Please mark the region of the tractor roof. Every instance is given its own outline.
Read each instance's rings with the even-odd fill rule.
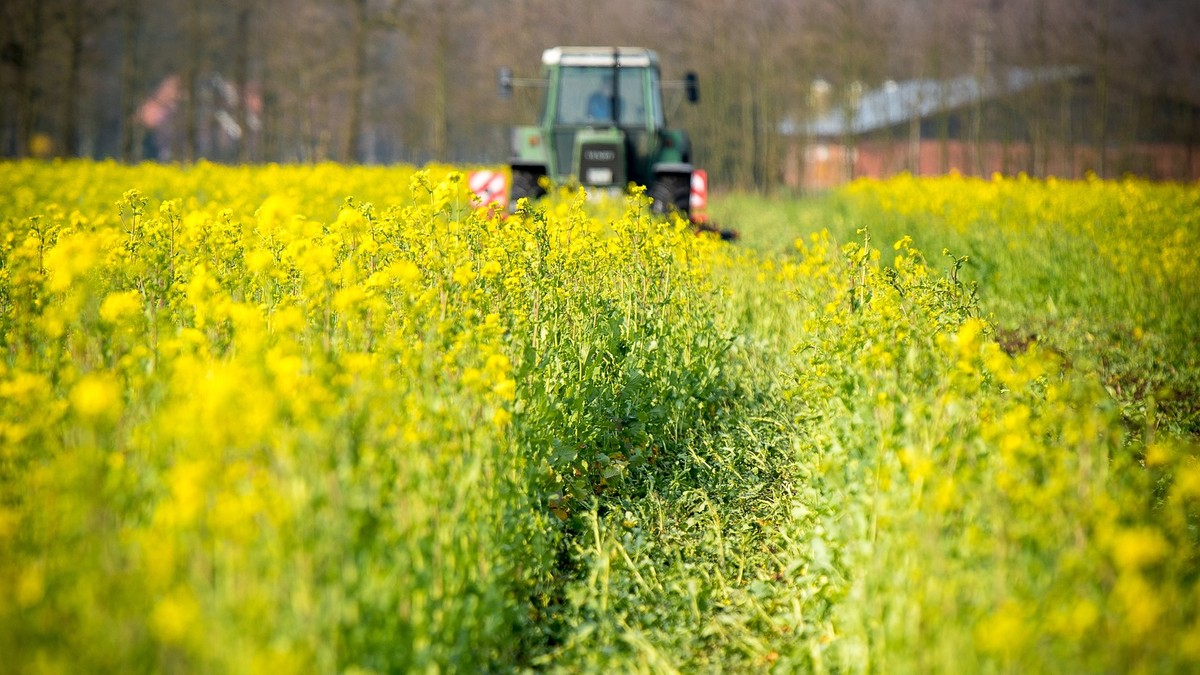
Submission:
[[[542,62],[547,65],[615,67],[614,56],[618,57],[621,66],[629,67],[658,65],[658,55],[653,51],[645,48],[627,47],[588,47],[572,46],[546,49],[543,53]]]

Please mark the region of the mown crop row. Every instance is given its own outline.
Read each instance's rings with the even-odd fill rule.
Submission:
[[[1195,279],[1193,189],[1162,194],[1143,184],[991,182],[970,185],[924,181],[855,184],[823,216],[785,255],[753,253],[753,226],[739,222],[752,247],[735,247],[650,216],[645,197],[598,205],[567,189],[504,218],[473,209],[461,174],[451,168],[242,167],[16,163],[1,165],[0,304],[0,649],[18,671],[397,671],[421,669],[934,671],[989,670],[1186,670],[1200,662],[1200,473],[1194,437],[1194,298],[1178,287]],[[1052,295],[1060,313],[1037,324],[1046,295],[1004,275],[1039,247],[1043,275],[1096,275],[1103,260],[1135,285]],[[1128,390],[1141,359],[1133,346],[1112,358],[1081,337],[1094,325],[1117,326],[1179,361],[1139,376],[1151,389]],[[1021,227],[1030,214],[1057,219],[1061,232]],[[939,232],[953,254],[925,257]],[[975,248],[1008,252],[980,268]],[[1153,252],[1136,233],[1162,228]],[[755,204],[766,223],[781,206]],[[786,225],[798,236],[812,211]],[[1099,216],[1120,212],[1120,229]]]

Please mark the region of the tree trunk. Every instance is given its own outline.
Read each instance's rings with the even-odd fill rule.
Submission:
[[[448,143],[448,66],[450,46],[449,25],[449,11],[439,6],[438,13],[436,18],[437,24],[434,49],[434,75],[431,118],[432,122],[430,149],[432,157],[439,161],[446,161],[448,157],[447,147]]]
[[[360,160],[362,136],[364,97],[366,88],[367,70],[368,21],[368,0],[354,0],[353,7],[351,75],[348,88],[347,128],[343,138],[343,145],[340,155],[344,162],[354,163]]]
[[[1104,0],[1101,6],[1095,9],[1101,13],[1097,19],[1095,56],[1097,60],[1095,76],[1096,96],[1096,105],[1094,135],[1094,141],[1097,145],[1098,175],[1103,178],[1108,177],[1109,169],[1108,164],[1110,85],[1111,66],[1110,61],[1112,0]]]
[[[236,107],[237,121],[241,134],[238,139],[238,161],[243,164],[249,162],[251,157],[251,134],[248,96],[249,60],[249,29],[252,10],[248,0],[240,0],[237,9],[235,32],[234,76],[237,99]]]
[[[135,117],[137,113],[139,94],[139,75],[136,57],[138,26],[141,21],[141,0],[125,0],[122,15],[122,34],[123,34],[120,94],[121,117],[119,145],[122,161],[128,163],[140,158],[140,152],[136,147],[134,130],[136,126]]]
[[[39,102],[39,89],[34,73],[42,53],[45,30],[45,15],[43,2],[33,2],[29,19],[29,31],[15,47],[11,60],[16,71],[16,97],[17,101],[16,120],[16,156],[27,157],[33,152],[32,143]]]
[[[187,43],[186,59],[183,71],[181,96],[183,100],[183,124],[184,128],[182,153],[183,161],[190,163],[197,159],[199,147],[198,108],[199,78],[201,66],[201,55],[200,0],[188,0],[186,21]]]
[[[85,33],[83,11],[81,0],[72,0],[66,11],[65,22],[65,30],[68,42],[67,65],[67,83],[65,95],[63,99],[63,120],[61,144],[63,155],[70,157],[78,157],[80,148],[79,137],[79,115],[83,45]]]

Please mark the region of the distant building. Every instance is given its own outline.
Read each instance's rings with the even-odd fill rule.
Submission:
[[[1076,67],[1031,69],[1012,68],[982,79],[971,75],[941,81],[922,79],[887,83],[880,88],[862,93],[852,104],[820,114],[803,123],[787,120],[780,130],[789,140],[783,179],[789,187],[810,190],[828,189],[857,177],[882,177],[907,172],[917,175],[937,175],[954,171],[967,175],[1018,174],[1079,178],[1091,172],[1107,177],[1133,174],[1153,179],[1190,181],[1200,178],[1200,106],[1168,97],[1103,93],[1092,76]]]

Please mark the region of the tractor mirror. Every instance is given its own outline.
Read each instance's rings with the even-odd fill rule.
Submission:
[[[688,72],[685,76],[685,87],[687,100],[691,103],[697,103],[699,99],[698,78],[696,72]]]
[[[513,92],[513,73],[510,67],[500,67],[497,72],[497,89],[499,97],[503,99],[511,99]]]

